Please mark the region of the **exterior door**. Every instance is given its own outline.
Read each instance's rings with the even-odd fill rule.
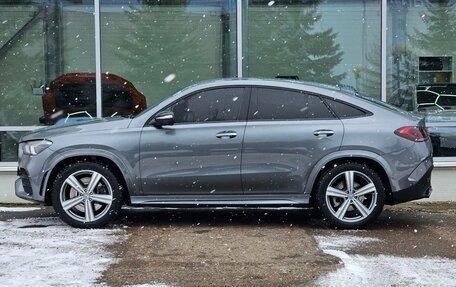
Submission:
[[[341,121],[334,116],[319,96],[291,90],[264,88],[254,88],[252,92],[247,125],[244,138],[242,161],[242,178],[244,194],[253,194],[301,193],[304,189],[307,177],[316,162],[325,155],[339,149],[343,135],[343,127]]]
[[[175,125],[159,127],[148,126],[143,129],[140,142],[140,168],[144,194],[193,194],[238,194],[242,193],[240,170],[241,158],[241,147],[246,124],[247,105],[249,100],[245,88],[239,87],[230,87],[202,91],[186,96],[163,110],[174,112]]]

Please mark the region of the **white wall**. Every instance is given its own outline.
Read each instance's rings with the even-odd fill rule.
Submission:
[[[432,180],[433,192],[430,199],[427,199],[427,201],[456,201],[456,167],[439,167],[434,169],[432,176]],[[16,197],[14,193],[14,183],[17,177],[15,172],[0,172],[0,203],[26,203],[27,201],[22,200]]]
[[[0,203],[27,203],[27,201],[25,201],[15,196],[14,190],[15,186],[15,181],[17,178],[17,172],[15,171],[1,171],[0,174]]]
[[[429,200],[432,201],[456,201],[456,167],[439,167],[434,169],[432,176],[432,182],[433,192]]]

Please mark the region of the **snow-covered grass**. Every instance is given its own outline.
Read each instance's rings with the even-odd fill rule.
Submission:
[[[106,249],[107,246],[123,239],[125,235],[120,229],[104,229],[90,230],[78,229],[67,226],[57,218],[33,218],[29,219],[18,219],[7,221],[0,221],[0,286],[93,286],[98,278],[114,258]]]
[[[42,208],[38,207],[0,207],[0,212],[25,212],[39,210]]]
[[[451,260],[446,258],[434,257],[414,258],[390,256],[385,255],[371,256],[351,254],[346,252],[355,253],[357,246],[379,242],[378,238],[351,236],[317,236],[315,237],[320,248],[326,253],[339,258],[343,263],[343,267],[320,278],[316,283],[321,286],[456,286],[456,260]]]

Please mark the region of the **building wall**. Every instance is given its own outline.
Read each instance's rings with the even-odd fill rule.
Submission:
[[[17,178],[16,171],[0,171],[0,203],[31,203],[29,202],[21,199],[15,196],[14,189],[15,185],[15,181]]]
[[[456,167],[443,167],[441,168],[435,168],[432,175],[432,179],[433,193],[429,200],[434,201],[456,201],[456,196],[455,181],[454,177],[456,174]]]

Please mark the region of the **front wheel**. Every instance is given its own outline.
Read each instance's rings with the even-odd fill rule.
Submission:
[[[63,221],[72,226],[82,228],[97,228],[102,227],[115,218],[121,207],[122,186],[108,167],[100,163],[88,162],[78,162],[67,167],[58,174],[54,183],[52,195],[54,209]]]
[[[374,221],[381,213],[384,205],[385,197],[385,190],[381,180],[377,173],[365,164],[355,163],[345,163],[334,167],[326,171],[321,178],[318,185],[317,196],[318,207],[324,215],[330,222],[334,226],[342,228],[360,228]]]

